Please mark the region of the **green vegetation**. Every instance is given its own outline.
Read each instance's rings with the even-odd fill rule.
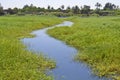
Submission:
[[[57,18],[53,16],[52,17],[42,16],[24,16],[20,17],[16,16],[4,16],[0,17],[0,80],[52,80],[54,79],[50,76],[48,76],[45,74],[45,70],[47,69],[51,69],[55,67],[55,63],[53,60],[49,60],[49,59],[41,55],[34,54],[26,50],[25,51],[25,47],[20,41],[20,39],[28,36],[29,37],[30,37],[29,33],[34,30],[49,26],[60,23],[62,20]]]
[[[74,24],[72,27],[57,27],[53,29],[48,31],[49,34],[54,37],[64,41],[68,44],[77,48],[79,52],[76,56],[76,60],[85,62],[89,64],[92,68],[96,75],[101,76],[111,77],[115,79],[120,80],[120,51],[120,23],[120,18],[118,17],[91,17],[87,18],[74,17],[70,17],[65,19],[74,22]],[[0,19],[0,79],[3,80],[29,80],[27,79],[33,80],[37,80],[41,79],[48,80],[52,80],[54,79],[50,76],[46,75],[45,72],[48,68],[49,69],[55,68],[55,63],[54,61],[47,58],[42,55],[34,54],[33,53],[26,50],[24,45],[20,42],[21,39],[25,37],[31,37],[32,35],[28,34],[34,30],[39,29],[50,26],[56,24],[57,24],[63,21],[63,19],[57,18],[53,16],[1,16]]]
[[[75,47],[79,50],[79,52],[76,56],[76,58],[78,61],[82,61],[81,60],[88,63],[92,68],[94,70],[95,74],[99,76],[103,76],[115,78],[115,79],[120,80],[120,22],[120,18],[118,17],[101,17],[97,18],[95,17],[83,18],[77,17],[74,17],[67,19],[70,20],[74,22],[74,25],[71,27],[63,27],[55,28],[51,30],[48,31],[49,34],[54,37],[64,41],[68,44]]]
[[[97,8],[95,9],[91,9],[91,6],[87,5],[77,5],[71,6],[73,7],[61,5],[59,8],[55,9],[53,6],[49,5],[48,6],[47,8],[36,6],[32,4],[31,5],[27,5],[27,4],[22,7],[24,8],[18,8],[16,7],[12,9],[13,8],[4,9],[2,5],[0,3],[0,16],[5,15],[16,15],[23,16],[27,14],[34,15],[54,15],[60,17],[66,17],[76,15],[84,17],[91,16],[91,15],[94,16],[92,15],[97,14],[97,16],[111,16],[120,15],[120,9],[118,5],[108,2],[104,5],[100,4],[102,3],[97,2],[97,3],[93,5]]]

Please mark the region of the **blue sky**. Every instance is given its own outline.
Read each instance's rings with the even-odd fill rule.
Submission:
[[[8,7],[12,8],[16,7],[21,8],[26,4],[30,5],[31,3],[36,6],[42,7],[46,7],[46,9],[48,5],[53,6],[55,8],[57,8],[61,6],[61,5],[70,6],[79,5],[77,6],[88,5],[92,7],[90,8],[95,8],[95,6],[94,6],[96,2],[98,2],[102,4],[103,5],[105,5],[105,3],[110,2],[120,6],[120,0],[0,0],[1,5],[5,8],[3,9],[10,8]]]

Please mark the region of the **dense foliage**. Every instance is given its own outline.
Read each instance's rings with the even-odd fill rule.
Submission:
[[[106,3],[103,7],[103,9],[101,9],[102,6],[98,1],[95,5],[96,9],[90,9],[92,8],[88,5],[86,5],[80,6],[76,5],[72,7],[69,7],[69,5],[66,9],[64,5],[61,5],[58,9],[54,9],[54,7],[53,7],[49,5],[48,5],[47,9],[45,8],[37,7],[32,4],[30,5],[24,5],[24,7],[20,9],[16,7],[12,9],[10,8],[9,8],[5,10],[3,10],[3,8],[0,4],[0,15],[12,14],[23,15],[27,14],[38,15],[49,15],[51,12],[51,14],[55,12],[56,13],[60,15],[56,15],[60,17],[62,16],[62,17],[66,15],[66,16],[71,13],[75,15],[79,15],[78,14],[82,16],[89,16],[94,14],[98,14],[98,16],[102,16],[113,15],[119,15],[120,13],[120,11],[119,6],[108,2],[109,3]],[[72,16],[72,15],[68,15],[70,16]]]

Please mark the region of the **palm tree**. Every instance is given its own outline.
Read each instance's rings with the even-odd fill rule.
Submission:
[[[62,5],[61,7],[62,11],[64,9],[64,5]]]
[[[51,8],[49,4],[47,8],[49,11]]]
[[[96,7],[96,9],[100,9],[101,6],[102,8],[102,5],[101,4],[97,2],[95,5]]]

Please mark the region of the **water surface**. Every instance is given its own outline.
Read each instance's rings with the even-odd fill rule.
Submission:
[[[25,45],[26,45],[28,50],[33,51],[40,53],[44,53],[43,54],[48,56],[56,61],[56,63],[57,67],[54,69],[48,72],[49,74],[54,76],[55,80],[106,80],[102,78],[100,78],[98,77],[93,75],[89,67],[82,63],[75,62],[73,59],[77,52],[77,50],[75,48],[71,47],[70,46],[65,44],[65,43],[50,36],[46,33],[47,30],[56,27],[68,26],[68,27],[72,26],[73,23],[68,21],[66,21],[62,23],[51,27],[38,30],[32,32],[31,34],[33,34],[37,36],[33,38],[25,38],[22,40]]]

